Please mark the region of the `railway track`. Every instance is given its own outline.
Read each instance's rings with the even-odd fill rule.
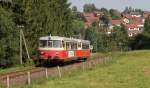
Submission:
[[[34,68],[24,70],[14,71],[16,72],[11,72],[3,74],[0,74],[0,82],[4,83],[2,84],[6,84],[8,83],[8,79],[9,81],[9,83],[14,84],[18,83],[19,85],[19,82],[22,83],[24,82],[25,84],[27,80],[28,82],[28,74],[30,71],[30,76],[31,78],[29,79],[36,79],[41,77],[39,76],[43,77],[50,76],[59,76],[60,74],[60,69],[59,69],[56,67],[47,68],[45,67],[32,67]],[[104,58],[96,58],[94,59],[88,59],[86,62],[82,62],[70,64],[62,66],[60,66],[61,70],[61,71],[66,72],[70,70],[75,68],[79,68],[83,67],[83,63],[84,63],[85,67],[84,65],[84,69],[86,66],[86,64],[88,69],[88,65],[92,63],[91,62],[99,64],[99,63],[103,63],[107,61],[106,60],[108,61],[108,59]],[[8,78],[9,76],[9,79]]]
[[[9,77],[13,77],[23,75],[28,72],[34,73],[35,72],[39,72],[39,71],[47,69],[46,67],[33,67],[29,69],[15,71],[11,72],[5,73],[0,74],[0,80],[4,79],[5,78],[9,75]],[[68,63],[64,65],[61,66],[63,67],[69,65],[78,64],[79,63],[83,63],[81,62],[76,63],[78,62],[73,62],[69,64]],[[92,60],[88,59],[85,61],[88,62]],[[49,67],[51,68],[47,68],[50,69],[54,67]],[[95,59],[96,59],[96,58],[95,57]],[[94,59],[93,58],[93,60],[94,60]]]
[[[45,69],[46,68],[38,67],[33,67],[29,69],[15,71],[6,73],[0,74],[0,80],[2,80],[6,78],[8,76],[11,78],[18,76],[23,75],[28,72],[30,71],[31,72],[37,72]]]

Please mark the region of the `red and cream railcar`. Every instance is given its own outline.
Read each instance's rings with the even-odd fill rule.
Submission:
[[[70,38],[55,36],[48,36],[44,37],[40,37],[39,42],[39,53],[41,58],[46,60],[50,60],[48,59],[52,60],[57,59],[61,60],[66,61],[74,59],[85,59],[89,57],[90,55],[90,42],[88,40],[84,40],[78,39]]]
[[[58,59],[64,61],[66,61],[76,59],[85,59],[89,57],[90,55],[90,51],[89,46],[90,48],[90,42],[88,40],[84,40],[78,39],[70,38],[55,36],[47,36],[45,37],[40,37],[39,42],[39,55],[41,59],[48,60],[53,60]]]

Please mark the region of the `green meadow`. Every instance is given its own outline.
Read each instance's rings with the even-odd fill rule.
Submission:
[[[29,86],[19,86],[14,88],[150,88],[150,51],[146,50],[144,51],[135,51],[129,52],[115,53],[111,53],[112,57],[113,57],[113,61],[107,64],[103,65],[98,65],[94,68],[92,69],[88,69],[83,71],[82,69],[71,71],[67,73],[61,78],[50,78],[47,80],[39,80],[34,82]]]

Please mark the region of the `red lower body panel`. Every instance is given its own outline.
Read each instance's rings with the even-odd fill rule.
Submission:
[[[90,50],[86,49],[88,50],[39,50],[40,57],[42,57],[44,59],[56,59],[54,58],[61,59],[66,59],[69,58],[67,59],[72,58],[76,57],[74,58],[79,57],[86,57],[90,56]]]

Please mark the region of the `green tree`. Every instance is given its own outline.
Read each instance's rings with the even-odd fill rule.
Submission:
[[[0,66],[8,67],[14,65],[15,65],[19,62],[18,53],[19,55],[18,50],[18,43],[19,45],[18,36],[16,35],[20,34],[18,32],[18,29],[16,28],[12,18],[12,12],[10,10],[6,9],[4,9],[1,5],[0,8]]]
[[[121,19],[121,13],[118,11],[114,9],[110,9],[109,13],[110,13],[112,19]]]
[[[73,12],[77,12],[78,10],[76,6],[73,6],[72,9]]]
[[[109,11],[105,8],[101,8],[100,11],[103,12],[104,15],[108,16],[109,15]]]
[[[130,44],[129,44],[131,48],[131,49],[135,50],[136,49],[150,49],[150,16],[147,18],[146,19],[144,26],[144,32],[143,33],[136,36],[130,40]]]
[[[144,32],[147,33],[145,32],[150,33],[150,16],[148,16],[145,21],[144,28]]]
[[[126,29],[122,26],[120,27],[116,26],[115,28],[114,26],[114,33],[112,34],[113,36],[113,41],[117,42],[116,43],[116,47],[117,45],[118,50],[125,51],[123,50],[128,50],[128,37]]]
[[[109,23],[109,17],[106,15],[102,15],[102,17],[101,15],[99,19],[101,24],[101,25],[105,27],[108,27]]]
[[[74,19],[72,28],[74,33],[73,33],[75,37],[84,39],[85,31],[84,26],[84,22],[79,20],[75,20]]]
[[[97,9],[94,4],[86,4],[83,6],[84,12],[92,12],[97,10]]]
[[[87,29],[86,30],[85,35],[85,39],[90,41],[91,43],[92,46],[93,44],[93,51],[95,51],[96,53],[97,49],[97,33],[93,30],[96,30],[92,27],[91,27]]]

